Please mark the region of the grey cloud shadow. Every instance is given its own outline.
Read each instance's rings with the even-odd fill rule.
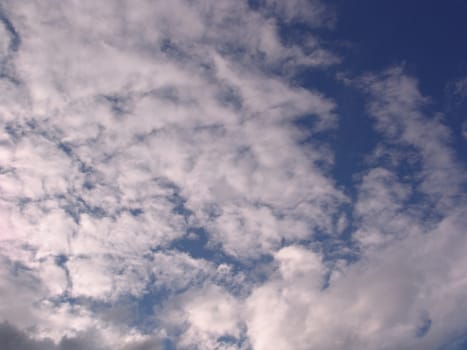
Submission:
[[[98,337],[94,331],[81,332],[74,336],[64,336],[58,343],[54,343],[51,339],[47,338],[41,339],[36,339],[9,323],[5,321],[0,324],[0,342],[2,350],[111,350],[100,345]],[[156,338],[151,338],[144,341],[132,342],[124,346],[116,348],[123,350],[167,350],[172,348],[168,342],[164,342]]]
[[[58,350],[57,346],[49,339],[41,340],[37,340],[33,339],[26,334],[7,322],[3,322],[5,323],[0,324],[0,343],[3,350]]]

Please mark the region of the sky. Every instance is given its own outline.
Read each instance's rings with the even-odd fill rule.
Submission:
[[[467,350],[467,2],[460,0],[437,1],[367,0],[62,0],[0,0],[0,350],[394,350]]]

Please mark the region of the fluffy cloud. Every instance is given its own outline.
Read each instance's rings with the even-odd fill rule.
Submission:
[[[178,347],[185,348],[195,347],[199,349],[208,349],[217,348],[224,349],[233,348],[238,348],[237,345],[241,344],[243,329],[241,322],[241,304],[233,297],[220,288],[213,286],[207,286],[198,290],[190,291],[181,295],[173,301],[173,305],[169,304],[169,308],[164,314],[164,318],[163,322],[168,325],[169,329],[174,327],[179,330],[181,324],[186,326],[182,328],[182,333],[178,342]]]
[[[338,127],[337,103],[329,96],[297,86],[289,77],[303,67],[322,69],[339,62],[340,58],[322,47],[318,38],[310,35],[299,45],[280,37],[280,26],[298,22],[311,26],[331,28],[336,16],[319,1],[266,1],[255,4],[244,1],[137,1],[3,2],[0,14],[0,317],[0,342],[12,349],[166,349],[175,346],[181,349],[280,349],[435,348],[461,332],[465,321],[465,240],[462,233],[465,226],[464,170],[449,147],[450,131],[440,116],[424,113],[429,100],[420,93],[416,80],[397,68],[355,79],[353,84],[367,95],[368,111],[382,140],[368,160],[368,169],[359,174],[354,200],[337,187],[329,171],[333,164],[332,146],[321,137]],[[335,255],[359,257],[356,261],[330,259],[325,251],[329,240],[340,249]],[[298,126],[304,119],[311,126],[304,131]],[[342,235],[351,229],[351,239]]]
[[[368,107],[376,122],[376,129],[385,136],[369,163],[374,166],[361,177],[354,209],[354,239],[360,248],[360,258],[357,262],[335,261],[326,264],[321,254],[298,246],[285,247],[276,253],[277,271],[268,282],[254,290],[247,300],[247,322],[249,334],[254,349],[268,349],[274,347],[285,349],[362,349],[438,349],[464,331],[465,313],[466,262],[463,252],[467,247],[465,234],[466,199],[461,193],[465,180],[461,166],[448,147],[449,133],[441,120],[425,115],[422,111],[426,99],[419,92],[415,80],[396,68],[377,76],[365,77],[362,87],[371,94]],[[415,158],[417,162],[409,174],[400,171],[400,167]],[[407,175],[414,176],[416,180],[407,180]]]
[[[293,124],[294,119],[313,114],[318,131],[335,125],[334,102],[324,96],[292,85],[280,75],[272,75],[270,71],[298,65],[325,66],[336,60],[330,56],[320,61],[314,52],[324,52],[316,42],[304,52],[299,46],[285,45],[279,37],[276,22],[269,14],[254,10],[245,2],[125,2],[40,4],[31,1],[26,3],[4,2],[2,13],[2,70],[10,75],[2,80],[1,189],[2,254],[9,264],[17,264],[34,287],[16,279],[4,287],[8,294],[15,287],[24,298],[24,314],[16,311],[17,319],[5,318],[16,326],[25,327],[44,322],[39,335],[54,338],[97,327],[90,319],[70,310],[65,316],[83,323],[80,327],[67,320],[68,329],[46,322],[44,312],[76,303],[85,314],[100,319],[101,329],[110,327],[95,311],[95,307],[130,297],[139,298],[166,290],[178,293],[204,281],[241,290],[236,284],[245,278],[226,261],[211,262],[170,251],[174,242],[189,236],[192,229],[203,228],[208,236],[207,249],[222,249],[225,257],[255,259],[273,252],[285,241],[309,239],[315,229],[332,230],[332,221],[328,218],[345,198],[317,166],[321,161],[332,162],[320,149],[306,151],[297,144],[303,136]],[[309,15],[317,19],[322,8],[310,3]],[[9,304],[5,302],[2,318],[11,313]],[[7,282],[14,270],[6,269]]]
[[[465,250],[467,243],[463,233],[465,213],[456,213],[441,222],[436,230],[425,233],[417,233],[392,245],[366,255],[358,263],[332,271],[330,285],[323,289],[323,281],[328,269],[322,263],[319,255],[303,248],[289,247],[278,252],[277,258],[280,265],[277,276],[253,292],[248,301],[248,330],[254,349],[268,349],[275,346],[285,349],[306,349],[310,348],[331,349],[359,349],[363,348],[386,349],[415,349],[438,348],[455,335],[463,331],[465,308],[464,298],[465,280],[465,258],[461,252]],[[452,259],[446,259],[447,253]]]

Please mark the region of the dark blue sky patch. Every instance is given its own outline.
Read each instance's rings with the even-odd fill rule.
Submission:
[[[57,199],[60,200],[62,209],[77,223],[81,222],[80,221],[81,214],[87,214],[93,217],[98,218],[102,218],[106,216],[110,216],[113,214],[107,212],[104,208],[97,206],[91,205],[79,195],[75,193],[70,193],[66,195],[61,195],[57,196]]]
[[[0,56],[0,79],[4,79],[14,85],[19,86],[20,82],[18,75],[15,71],[13,62],[14,56],[19,49],[21,42],[21,37],[14,25],[10,20],[7,15],[3,9],[0,4],[0,26],[4,26],[3,27],[9,37],[7,52],[4,52],[2,56]]]
[[[422,94],[431,97],[431,105],[427,107],[427,112],[438,112],[447,113],[446,122],[452,130],[457,156],[467,165],[467,141],[462,136],[462,124],[467,118],[467,103],[452,104],[453,92],[450,86],[461,77],[467,76],[467,47],[465,43],[467,3],[460,1],[451,1],[447,3],[431,0],[422,3],[399,0],[393,1],[383,1],[361,0],[350,2],[343,0],[332,0],[328,2],[337,9],[339,19],[334,29],[307,27],[305,23],[291,23],[282,25],[280,35],[285,42],[299,44],[310,34],[318,34],[323,45],[330,48],[342,58],[344,63],[331,66],[324,70],[308,69],[301,69],[294,80],[301,86],[316,89],[331,97],[337,102],[340,126],[334,141],[336,153],[336,179],[341,179],[343,174],[350,174],[358,170],[361,154],[367,152],[379,138],[371,130],[372,124],[365,112],[365,99],[355,88],[342,86],[332,77],[339,73],[344,72],[353,76],[365,73],[383,70],[391,66],[403,64],[406,74],[417,76]]]
[[[175,344],[174,343],[171,339],[167,338],[162,341],[162,345],[163,349],[161,350],[176,350]]]
[[[87,180],[83,182],[83,188],[86,190],[91,190],[95,188],[95,184],[91,181]]]
[[[130,214],[136,217],[137,217],[144,213],[144,212],[145,211],[140,208],[132,208],[130,209],[129,210]]]
[[[336,40],[343,40],[353,43],[345,62],[346,68],[356,71],[381,70],[389,66],[406,62],[409,72],[420,78],[422,92],[429,95],[442,96],[447,82],[467,73],[467,47],[465,43],[467,3],[463,1],[455,1],[442,2],[434,0],[428,0],[423,2],[398,0],[390,1],[383,1],[361,0],[350,2],[343,0],[332,0],[336,5],[339,19],[334,32],[328,32],[330,37],[334,36]]]
[[[175,192],[175,193],[167,198],[173,205],[172,213],[183,216],[186,220],[194,213],[185,205],[186,201],[178,192]]]
[[[187,253],[195,259],[200,258],[209,260],[213,260],[215,253],[216,255],[216,250],[213,250],[208,247],[209,237],[206,231],[202,228],[189,228],[186,235],[179,239],[172,242],[171,247],[179,251]]]
[[[364,160],[380,141],[380,137],[373,129],[373,119],[367,114],[364,94],[336,78],[336,71],[322,71],[306,70],[299,73],[294,79],[299,86],[307,89],[318,90],[326,96],[330,96],[336,103],[337,107],[336,112],[339,116],[337,128],[321,135],[320,141],[329,145],[334,154],[335,162],[332,171],[332,177],[348,196],[354,197],[356,192],[353,176],[361,172],[367,168]],[[306,118],[312,124],[298,123],[302,127],[313,127],[315,121],[311,118]],[[311,139],[315,141],[314,134]]]
[[[15,52],[19,49],[21,42],[21,38],[18,32],[13,24],[5,13],[3,9],[0,6],[0,23],[4,26],[10,37],[9,47],[9,51],[11,52]]]
[[[4,128],[4,129],[9,136],[12,141],[15,142],[19,141],[20,139],[26,135],[26,133],[23,127],[17,123],[8,123]]]
[[[157,325],[156,315],[155,314],[161,307],[173,294],[173,292],[165,287],[161,287],[159,288],[150,288],[141,296],[137,298],[131,297],[135,304],[135,308],[133,314],[134,317],[130,323],[134,327],[136,327],[144,332],[151,333]],[[153,285],[155,281],[153,277],[148,285]]]
[[[464,334],[460,334],[456,336],[453,340],[448,343],[445,344],[438,349],[439,350],[467,350],[467,329]]]
[[[455,151],[456,157],[460,160],[464,167],[467,167],[467,137],[465,136],[467,133],[467,94],[461,97],[460,102],[456,105],[452,105],[448,102],[452,95],[452,92],[447,92],[445,100],[447,100],[444,107],[443,111],[445,114],[445,119],[452,131],[452,137],[451,141],[452,147]]]
[[[416,336],[420,338],[425,336],[429,331],[432,325],[432,321],[430,318],[427,318],[423,319],[418,327],[417,326],[416,332]]]
[[[238,90],[233,87],[220,85],[217,93],[217,97],[220,102],[220,103],[233,109],[234,110],[239,110],[241,109],[243,105],[243,100]]]
[[[230,345],[236,345],[241,346],[242,342],[242,340],[230,335],[226,335],[219,337],[217,340],[217,342],[227,346]]]
[[[63,151],[66,155],[71,157],[73,155],[72,146],[64,142],[59,142],[58,145],[57,145],[60,150]]]
[[[213,262],[218,265],[225,263],[234,266],[239,271],[247,270],[256,264],[262,261],[270,261],[272,257],[263,256],[256,259],[250,260],[239,259],[224,252],[218,244],[213,244],[209,234],[204,228],[198,227],[192,227],[188,229],[186,236],[172,242],[170,248],[189,254],[192,257],[196,259],[205,259]]]
[[[183,53],[177,45],[170,38],[166,38],[161,40],[160,45],[160,50],[168,55],[173,56],[179,56],[183,55]]]
[[[64,267],[68,260],[68,257],[65,255],[62,254],[60,255],[55,256],[55,261],[57,265],[62,267],[63,265]]]
[[[351,238],[354,231],[353,222],[351,218],[350,218],[348,227],[342,234],[338,235],[334,233],[322,232],[324,231],[316,229],[312,236],[309,240],[292,241],[292,242],[285,240],[281,243],[283,248],[291,244],[301,245],[315,251],[319,252],[322,256],[323,262],[331,266],[335,262],[340,260],[349,263],[353,263],[358,261],[360,257],[360,248],[357,242]]]
[[[131,112],[131,99],[129,96],[111,95],[104,95],[102,97],[105,102],[109,104],[113,113],[116,117],[121,117]]]

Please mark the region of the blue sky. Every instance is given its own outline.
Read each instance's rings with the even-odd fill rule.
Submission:
[[[7,350],[170,350],[207,350],[410,349],[467,350],[467,185],[467,44],[466,4],[462,1],[269,0],[77,1],[4,1],[0,2],[0,344]]]

